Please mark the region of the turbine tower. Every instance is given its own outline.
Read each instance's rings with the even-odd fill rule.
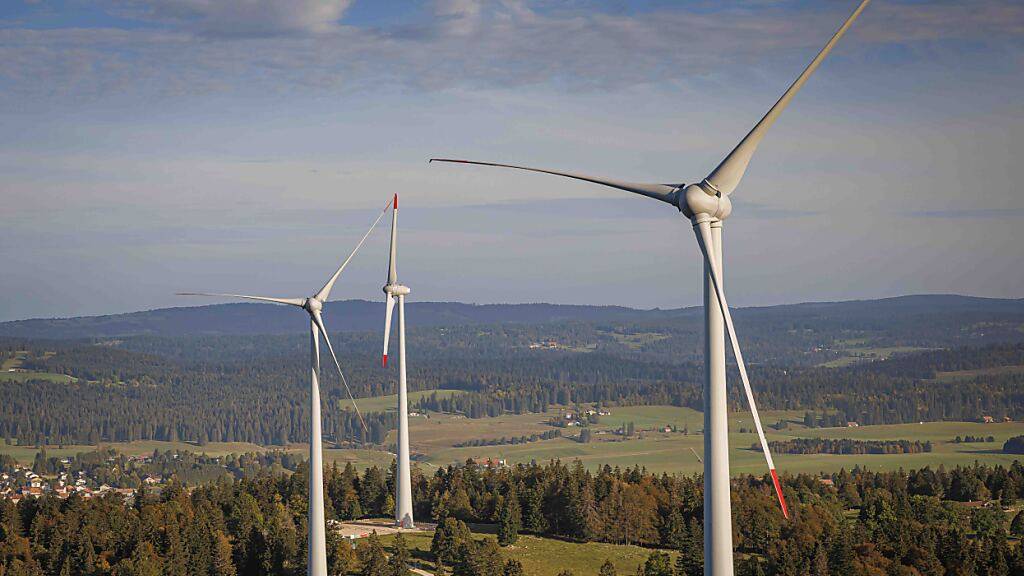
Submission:
[[[392,219],[389,263],[387,281],[383,288],[386,298],[385,327],[382,360],[382,366],[387,366],[392,316],[396,298],[398,302],[399,378],[397,407],[399,417],[398,426],[397,473],[395,505],[395,517],[396,525],[410,529],[414,527],[411,488],[407,384],[405,325],[404,304],[406,295],[410,294],[410,289],[398,283],[397,276],[397,225],[398,197],[395,193],[391,204],[393,212]]]
[[[704,412],[705,448],[704,470],[705,576],[732,576],[733,571],[727,414],[727,403],[724,336],[727,330],[756,429],[783,515],[788,519],[789,513],[759,416],[724,290],[722,259],[722,225],[732,210],[731,194],[737,187],[758,145],[770,127],[871,0],[863,0],[802,73],[768,112],[711,173],[699,183],[671,185],[627,182],[574,173],[497,163],[435,158],[430,160],[511,168],[556,175],[612,187],[666,202],[675,207],[691,221],[704,262],[705,356]]]
[[[296,306],[306,311],[310,317],[311,345],[310,423],[308,537],[308,552],[307,575],[312,576],[327,576],[326,540],[324,507],[320,392],[319,388],[320,368],[319,336],[323,336],[338,372],[362,426],[365,438],[367,428],[337,359],[323,321],[321,311],[336,281],[391,205],[390,201],[351,253],[322,288],[312,296],[305,298],[283,298],[214,293],[177,293],[186,296],[206,296],[240,298]]]

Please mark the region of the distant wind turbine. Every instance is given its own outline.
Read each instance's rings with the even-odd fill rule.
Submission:
[[[691,221],[705,264],[704,304],[706,337],[705,344],[704,428],[705,432],[704,468],[705,576],[732,576],[733,572],[725,360],[723,321],[728,332],[746,396],[783,515],[790,516],[759,416],[723,286],[722,249],[722,224],[732,211],[730,195],[737,187],[758,145],[770,127],[871,0],[863,0],[804,71],[769,111],[711,173],[698,184],[660,184],[625,182],[575,173],[489,162],[434,158],[429,161],[449,162],[511,168],[556,175],[616,188],[665,202],[677,208]]]
[[[414,528],[412,503],[408,411],[405,325],[404,304],[405,298],[410,292],[409,288],[397,282],[397,227],[398,197],[395,193],[392,202],[392,218],[390,251],[387,282],[383,289],[386,296],[385,324],[382,359],[382,367],[387,365],[392,318],[396,297],[398,302],[399,378],[397,407],[399,416],[398,423],[398,441],[395,519],[397,525],[406,528]]]
[[[323,482],[321,415],[319,380],[320,375],[319,336],[323,336],[340,377],[362,426],[364,439],[367,433],[367,428],[334,351],[322,318],[321,311],[335,283],[345,268],[386,213],[391,204],[391,200],[350,254],[323,287],[313,296],[305,298],[284,298],[214,293],[177,293],[184,296],[206,296],[240,298],[296,306],[306,311],[310,318],[311,340],[310,432],[309,473],[308,546],[308,560],[307,575],[312,576],[327,576]]]

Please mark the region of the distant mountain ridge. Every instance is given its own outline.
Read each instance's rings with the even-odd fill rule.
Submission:
[[[209,334],[232,334],[241,335],[297,333],[307,329],[306,317],[285,306],[249,303],[232,303],[190,307],[167,308],[113,315],[49,319],[33,319],[0,323],[0,337],[60,339],[77,338],[99,338],[142,335],[175,336]],[[453,302],[417,302],[408,304],[410,323],[416,326],[447,326],[481,324],[561,322],[568,321],[599,322],[605,321],[642,322],[681,318],[699,319],[700,307],[643,310],[619,306],[601,306],[546,304],[469,304]],[[737,309],[737,315],[795,317],[831,315],[883,320],[892,315],[911,315],[944,312],[965,312],[1024,315],[1024,299],[1000,299],[953,295],[913,295],[885,299],[818,302]],[[380,329],[383,317],[383,303],[363,300],[346,300],[326,303],[325,314],[331,331],[360,332]]]

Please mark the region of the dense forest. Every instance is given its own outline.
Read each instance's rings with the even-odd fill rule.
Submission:
[[[166,339],[144,337],[113,344],[8,341],[0,343],[8,353],[22,351],[24,368],[74,376],[74,383],[41,380],[25,382],[0,379],[0,436],[24,443],[66,444],[140,440],[239,441],[278,446],[304,439],[308,432],[307,380],[301,338],[286,336]],[[1000,371],[955,380],[933,379],[936,372],[1024,365],[1024,344],[1006,344],[911,353],[843,367],[750,365],[758,402],[763,409],[814,409],[814,425],[875,424],[946,420],[978,421],[985,414],[996,419],[1024,417],[1024,372]],[[439,349],[419,348],[409,351],[420,355],[409,367],[412,389],[456,388],[467,392],[453,396],[425,396],[416,409],[461,413],[474,418],[510,413],[543,412],[554,406],[663,404],[701,408],[701,364],[697,362],[666,363],[643,356],[622,356],[600,352],[517,349],[488,353],[473,346],[464,349],[453,346]],[[336,444],[382,443],[395,422],[392,412],[368,413],[365,435],[335,375],[325,372],[323,387],[325,436]],[[358,397],[393,393],[394,372],[351,352],[379,345],[371,335],[347,335],[348,352],[342,358]],[[743,409],[744,403],[736,387],[730,390],[733,409]]]
[[[177,309],[91,319],[46,320],[0,324],[0,334],[80,335],[84,337],[44,340],[0,336],[0,359],[17,361],[17,369],[74,377],[73,383],[51,378],[0,378],[0,437],[25,444],[60,444],[139,440],[240,441],[276,446],[304,440],[308,433],[307,339],[286,326],[259,322],[260,314],[281,312],[274,307],[244,304]],[[764,409],[806,410],[810,426],[843,426],[848,421],[870,424],[928,421],[1024,418],[1024,370],[997,370],[1024,365],[1024,301],[934,296],[742,309],[736,315],[759,405]],[[410,307],[410,389],[457,389],[463,394],[425,396],[414,409],[458,413],[475,418],[511,413],[542,413],[554,406],[661,404],[702,408],[701,316],[693,309],[636,311],[625,308],[536,305],[486,306],[422,303],[422,324]],[[380,333],[356,331],[376,304],[342,301],[330,305],[328,313],[355,315],[333,339],[357,398],[394,393],[396,369],[379,367]],[[364,433],[329,362],[322,380],[324,433],[335,445],[382,444],[395,423],[391,412],[368,413]],[[746,407],[736,387],[729,387],[733,409]],[[223,320],[226,334],[211,333],[211,318]],[[938,372],[972,371],[954,379],[935,377]],[[281,334],[253,334],[261,325],[266,332],[278,327]],[[872,350],[897,350],[893,355],[873,356]]]
[[[1024,496],[1024,468],[1018,463],[1009,468],[979,466],[892,472],[845,471],[823,478],[802,475],[782,479],[794,518],[786,522],[778,511],[769,479],[750,476],[734,479],[734,539],[741,576],[805,575],[1008,576],[1024,573],[1024,547],[1011,545],[1004,508],[968,506],[959,503],[994,497],[1008,503]],[[0,500],[0,575],[231,575],[240,574],[297,575],[305,573],[306,470],[304,463],[291,475],[264,473],[234,481],[228,477],[190,490],[174,482],[157,496],[141,492],[129,507],[117,495],[87,500],[74,496],[65,500],[46,497],[14,504]],[[468,464],[440,469],[430,476],[414,473],[414,500],[418,517],[440,522],[430,558],[452,568],[458,576],[491,576],[504,567],[493,543],[467,548],[468,530],[460,522],[497,523],[499,543],[513,544],[521,531],[571,540],[638,544],[652,548],[649,575],[696,576],[702,573],[702,485],[699,477],[652,475],[640,469],[587,471],[580,464],[553,463],[495,469]],[[393,473],[373,467],[360,474],[350,467],[325,470],[327,516],[341,519],[390,514]],[[364,541],[356,551],[332,535],[328,550],[332,574],[394,575],[376,538]],[[653,549],[678,550],[677,560],[664,566],[668,557]],[[1010,529],[1024,531],[1024,521],[1013,521]],[[408,551],[392,549],[392,556],[407,557]]]
[[[769,442],[769,447],[773,453],[800,454],[908,454],[932,452],[933,447],[931,441],[889,440],[884,441],[870,440],[811,438],[794,438],[796,439]],[[755,444],[752,449],[760,449],[760,444]]]

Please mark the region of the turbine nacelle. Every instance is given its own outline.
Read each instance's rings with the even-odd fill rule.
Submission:
[[[383,293],[393,296],[403,296],[407,295],[412,291],[408,287],[403,285],[397,284],[388,284],[383,287]]]
[[[322,311],[323,303],[314,297],[308,297],[304,302],[302,306],[305,310],[311,314],[316,314]]]
[[[718,220],[724,220],[731,214],[732,204],[729,197],[715,191],[713,186],[706,180],[700,184],[692,184],[685,186],[677,196],[678,208],[686,217],[692,219],[698,215],[706,215]]]

